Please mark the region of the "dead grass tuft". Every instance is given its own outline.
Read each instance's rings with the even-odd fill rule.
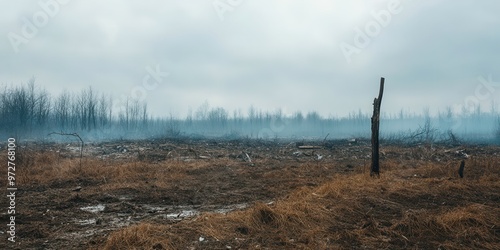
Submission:
[[[110,234],[105,245],[102,249],[109,250],[134,249],[172,249],[170,244],[166,237],[166,226],[147,224],[139,224],[127,228]]]
[[[481,239],[481,241],[491,241],[495,238],[490,234],[494,229],[500,225],[500,209],[497,207],[492,207],[479,204],[472,204],[465,207],[459,207],[443,213],[436,216],[436,221],[448,232],[454,232],[456,238],[476,237],[476,239]]]

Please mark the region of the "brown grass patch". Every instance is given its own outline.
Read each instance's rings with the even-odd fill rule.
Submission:
[[[389,162],[390,170],[386,170],[379,179],[372,178],[366,173],[350,175],[336,175],[334,179],[316,188],[300,188],[284,199],[276,201],[272,204],[257,203],[245,210],[224,214],[203,214],[196,218],[175,224],[168,230],[180,230],[186,233],[172,239],[166,234],[151,233],[154,241],[159,241],[158,237],[162,237],[175,249],[185,248],[191,246],[196,248],[217,249],[229,246],[236,248],[324,249],[329,248],[367,248],[371,249],[392,248],[421,248],[425,249],[443,247],[447,249],[481,248],[496,249],[500,248],[500,210],[498,203],[500,184],[498,161],[474,160],[468,164],[469,178],[457,179],[453,173],[456,165],[432,163],[419,167],[397,168],[397,163]],[[107,240],[106,246],[117,240],[116,235]],[[198,236],[206,237],[204,241],[195,241]],[[147,243],[145,247],[149,248],[153,243]],[[149,237],[147,232],[143,237]]]
[[[171,249],[170,243],[166,237],[166,227],[158,225],[153,225],[144,223],[144,224],[135,225],[127,228],[123,230],[117,231],[113,233],[109,236],[105,246],[102,248],[108,250],[133,249]]]

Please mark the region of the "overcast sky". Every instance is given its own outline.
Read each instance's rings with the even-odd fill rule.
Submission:
[[[39,0],[2,1],[0,5],[0,31],[3,37],[0,41],[0,84],[15,85],[24,84],[34,75],[38,84],[57,96],[62,90],[77,91],[89,86],[101,92],[112,94],[116,103],[124,96],[145,97],[153,114],[185,116],[190,106],[194,111],[206,100],[212,106],[221,106],[230,111],[240,108],[245,115],[250,105],[263,110],[282,108],[285,113],[316,111],[325,116],[334,115],[344,116],[353,111],[371,112],[373,98],[377,96],[380,76],[386,77],[386,88],[382,108],[385,112],[396,113],[402,109],[420,113],[427,106],[434,112],[449,106],[457,108],[480,99],[486,111],[494,100],[500,103],[500,38],[500,1],[490,0],[475,1],[471,0],[398,1],[366,0],[227,0],[153,1]],[[490,78],[491,82],[480,81],[479,77]]]

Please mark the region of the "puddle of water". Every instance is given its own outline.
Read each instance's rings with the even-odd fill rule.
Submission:
[[[212,212],[219,213],[224,213],[222,214],[228,213],[235,210],[240,210],[248,207],[248,204],[236,204],[224,208],[216,209]]]
[[[127,201],[132,200],[133,196],[132,196],[122,195],[124,196],[120,196],[117,198],[121,201]]]
[[[66,149],[73,152],[78,152],[79,154],[80,150],[80,147],[78,146],[79,147],[73,146],[67,146]]]
[[[202,212],[206,212],[221,213],[221,214],[228,213],[235,210],[239,210],[248,207],[248,204],[242,203],[244,204],[235,204],[223,207],[215,208],[210,209],[209,206],[201,209],[202,210],[188,206],[180,206],[176,207],[170,206],[159,206],[143,205],[148,211],[152,211],[156,213],[160,212],[164,212],[168,211],[169,212],[161,217],[172,220],[181,220],[187,218],[196,216],[202,213]]]
[[[145,205],[141,205],[149,211],[155,212],[159,212],[164,211],[170,208],[169,206],[157,206]]]
[[[130,223],[148,217],[158,217],[170,220],[181,220],[199,215],[203,212],[209,212],[225,214],[235,210],[239,210],[248,207],[248,204],[243,203],[241,204],[236,204],[215,208],[205,207],[200,210],[191,206],[164,206],[142,205],[148,212],[142,213],[132,216],[126,213],[118,213],[113,215],[109,222],[114,227],[119,228],[130,225]],[[104,211],[105,206],[101,204],[93,206],[81,207],[80,210],[92,213],[98,213]],[[96,223],[96,219],[86,219],[84,220],[76,220],[75,223],[82,226],[95,225]],[[154,216],[149,213],[152,212],[159,215]]]
[[[82,220],[75,220],[74,223],[81,226],[85,226],[85,228],[94,228],[75,232],[67,233],[62,235],[61,238],[65,239],[86,238],[94,235],[101,234],[106,231],[117,229],[129,226],[144,219],[150,218],[165,219],[173,221],[178,221],[200,215],[203,212],[209,212],[225,214],[235,210],[239,210],[247,208],[249,204],[244,203],[240,204],[235,204],[224,206],[192,207],[194,206],[168,206],[148,205],[142,204],[142,207],[149,211],[153,211],[156,213],[152,214],[147,212],[132,215],[127,213],[103,214],[104,228],[96,226],[97,218],[86,219]],[[94,213],[103,212],[105,207],[102,203],[94,206],[90,206],[79,208],[83,211]]]
[[[97,204],[99,205],[93,206],[84,207],[80,208],[80,210],[89,212],[94,213],[96,213],[104,211],[105,207],[105,206],[101,204]]]
[[[88,237],[90,237],[96,234],[96,231],[94,230],[86,230],[86,231],[67,233],[56,238],[58,239],[64,239],[71,240],[80,239]]]
[[[121,218],[123,219],[117,218],[112,218],[112,221],[111,219],[110,224],[117,228],[120,228],[128,226],[131,224],[131,218],[129,217],[127,218]]]
[[[195,216],[199,214],[199,212],[194,210],[183,210],[183,211],[176,213],[171,213],[166,215],[166,218],[169,219],[181,219]]]
[[[96,224],[96,219],[89,219],[85,220],[79,220],[77,223],[77,224],[82,225],[91,225]]]

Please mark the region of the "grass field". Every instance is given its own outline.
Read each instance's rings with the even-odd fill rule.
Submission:
[[[121,141],[86,144],[81,164],[78,145],[27,143],[18,148],[18,187],[17,242],[13,244],[1,241],[0,248],[27,249],[316,249],[500,249],[500,148],[492,146],[400,145],[381,145],[381,178],[369,177],[370,146],[368,141],[349,142],[345,141],[305,142],[313,149],[299,149],[295,142],[248,140],[221,141],[213,140],[156,140],[152,141]],[[461,159],[466,161],[464,179],[458,176],[457,172]]]

